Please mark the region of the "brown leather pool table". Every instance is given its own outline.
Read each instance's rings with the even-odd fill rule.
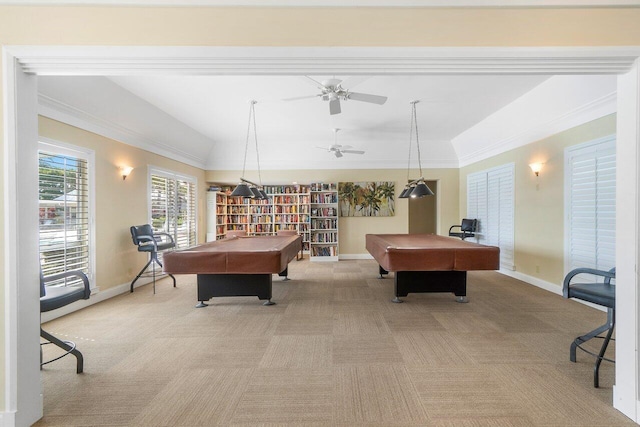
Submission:
[[[389,272],[395,272],[395,298],[393,302],[403,302],[399,299],[411,293],[436,292],[453,292],[459,302],[466,302],[466,281],[467,271],[476,270],[499,270],[499,248],[432,234],[366,234],[366,248],[379,264],[380,277]]]
[[[205,301],[213,297],[228,296],[256,296],[261,300],[267,300],[263,305],[272,305],[272,274],[278,274],[287,279],[288,263],[295,258],[301,246],[301,236],[257,236],[255,237],[235,237],[207,243],[192,248],[165,253],[163,257],[164,271],[173,274],[197,274],[198,303],[197,307],[206,307]]]

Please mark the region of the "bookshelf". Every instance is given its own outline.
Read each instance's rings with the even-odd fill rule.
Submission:
[[[303,252],[310,253],[310,224],[311,220],[310,211],[310,185],[271,185],[263,187],[269,196],[267,200],[244,199],[240,197],[230,197],[231,188],[222,187],[221,191],[207,191],[207,241],[223,239],[227,231],[236,230],[245,230],[251,235],[273,235],[279,230],[294,230],[303,237]]]
[[[206,200],[207,202],[207,227],[206,240],[207,242],[222,239],[226,233],[227,228],[227,196],[224,192],[216,191],[208,191]]]
[[[310,185],[310,198],[309,202],[310,210],[310,257],[311,261],[338,261],[338,195],[336,183],[315,183]]]
[[[226,230],[248,230],[249,216],[249,204],[241,197],[235,197],[227,196]]]
[[[249,216],[248,221],[248,233],[252,235],[269,235],[274,234],[273,211],[274,206],[271,202],[271,199],[259,200],[255,200],[251,199],[249,202],[248,209]]]

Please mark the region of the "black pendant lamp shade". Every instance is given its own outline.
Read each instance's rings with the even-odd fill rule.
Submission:
[[[412,189],[408,186],[406,186],[403,190],[399,196],[399,198],[408,198],[412,191]]]
[[[430,188],[428,187],[424,181],[420,181],[415,187],[411,193],[410,197],[413,198],[418,198],[426,196],[430,196],[434,195],[434,194]]]
[[[250,198],[255,196],[249,187],[247,183],[241,182],[234,190],[231,194],[232,197],[239,197]]]

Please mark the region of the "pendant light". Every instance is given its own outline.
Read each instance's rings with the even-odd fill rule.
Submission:
[[[426,184],[423,176],[421,162],[421,158],[419,138],[417,122],[416,105],[419,101],[417,100],[411,102],[412,107],[411,112],[410,137],[409,140],[409,152],[407,174],[407,181],[409,179],[411,160],[411,147],[413,136],[413,132],[415,127],[418,162],[420,174],[421,177],[408,183],[398,198],[422,198],[420,197],[435,195]]]
[[[258,101],[252,100],[250,102],[249,116],[243,166],[242,177],[240,178],[240,182],[230,195],[233,197],[237,197],[252,198],[260,200],[269,198],[268,197],[262,186],[260,163],[258,145],[256,125],[255,114],[255,105]],[[258,175],[260,184],[254,183],[244,178],[245,173],[249,142],[252,124],[253,124],[253,131],[257,161]]]

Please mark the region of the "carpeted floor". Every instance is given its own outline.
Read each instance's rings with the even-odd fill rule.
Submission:
[[[456,303],[452,294],[410,294],[403,304],[393,304],[393,275],[380,281],[375,261],[340,261],[333,264],[291,261],[287,283],[274,276],[274,306],[263,306],[256,297],[213,298],[208,308],[196,309],[195,276],[180,276],[176,290],[167,279],[158,283],[156,296],[148,285],[43,325],[52,334],[76,341],[85,358],[85,374],[75,375],[75,358],[68,357],[46,366],[42,372],[45,400],[44,417],[36,426],[204,426],[253,425],[270,426],[613,426],[636,425],[611,407],[614,365],[603,363],[599,390],[592,387],[593,357],[579,352],[577,364],[568,361],[568,348],[574,337],[604,322],[606,314],[494,272],[472,272],[468,278],[469,304]],[[55,354],[54,346],[45,346],[45,358]]]

